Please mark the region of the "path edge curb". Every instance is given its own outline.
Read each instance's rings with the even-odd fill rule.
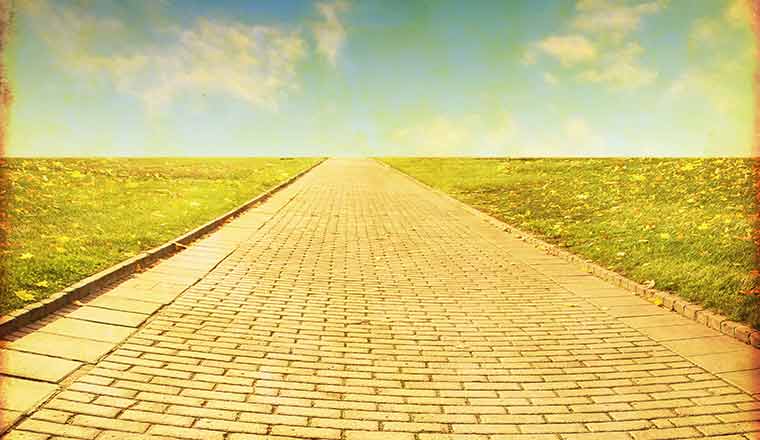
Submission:
[[[569,262],[579,264],[583,270],[601,279],[627,290],[660,307],[678,314],[753,347],[760,348],[760,331],[754,329],[746,323],[733,321],[723,315],[692,303],[674,294],[658,290],[639,283],[589,260],[543,240],[536,235],[522,230],[504,222],[459,200],[440,190],[436,189],[412,176],[399,170],[377,158],[373,158],[376,162],[430,190],[456,203],[483,220],[503,230],[516,235],[522,240],[551,255],[557,256]]]
[[[0,317],[0,338],[22,327],[30,324],[53,313],[58,310],[99,290],[156,262],[182,251],[187,245],[222,226],[226,221],[249,209],[254,205],[262,202],[289,185],[328,159],[322,156],[313,164],[240,205],[196,228],[149,250],[144,251],[133,257],[115,264],[101,271],[83,279],[42,300],[34,302]]]

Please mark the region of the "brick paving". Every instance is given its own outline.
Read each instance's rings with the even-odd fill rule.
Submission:
[[[47,336],[64,359],[28,381],[53,396],[26,418],[13,404],[28,395],[24,388],[2,399],[16,426],[3,439],[157,439],[162,438],[231,440],[305,438],[356,440],[531,439],[659,439],[704,438],[730,440],[760,438],[760,409],[756,351],[635,297],[533,247],[479,219],[461,206],[370,160],[329,160],[284,190],[279,198],[250,215],[265,218],[254,227],[226,226],[239,241],[221,251],[197,245],[168,261],[168,267],[149,272],[119,298],[105,295],[88,306],[64,312],[56,328],[45,322],[6,341],[6,356],[15,356],[17,368],[31,368]],[[109,353],[111,336],[76,335],[82,322],[128,329],[113,337],[120,342]],[[66,356],[66,338],[91,337],[97,342],[83,357]],[[166,297],[156,283],[180,284],[186,286]],[[18,378],[5,377],[2,389],[12,390]],[[114,317],[102,310],[128,311]],[[214,253],[214,259],[203,260],[204,251]],[[120,309],[125,300],[140,303]],[[144,310],[155,292],[154,307]],[[81,364],[76,374],[60,379]],[[6,368],[4,375],[19,376]]]

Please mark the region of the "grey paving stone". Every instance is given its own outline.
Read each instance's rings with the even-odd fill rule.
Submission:
[[[0,350],[0,374],[42,381],[57,383],[81,366],[81,362],[13,350]]]

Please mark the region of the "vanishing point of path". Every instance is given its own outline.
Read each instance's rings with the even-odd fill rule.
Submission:
[[[304,438],[357,440],[518,439],[600,439],[755,438],[760,405],[753,395],[755,351],[586,274],[564,260],[549,256],[487,223],[464,208],[373,160],[329,160],[302,177],[254,214],[267,220],[246,231],[241,242],[175,297],[147,313],[129,332],[113,350],[79,369],[74,377],[61,381],[49,401],[16,424],[7,439],[128,439],[161,438],[230,440]],[[97,321],[101,315],[89,309],[141,301],[135,291],[158,292],[158,284],[143,283],[130,286],[131,300],[94,303],[67,321]],[[215,247],[195,246],[185,252],[202,258]],[[68,335],[50,324],[49,335],[88,338],[87,333]],[[163,276],[180,280],[190,269]],[[244,231],[233,223],[219,231]],[[25,334],[45,334],[45,326]]]

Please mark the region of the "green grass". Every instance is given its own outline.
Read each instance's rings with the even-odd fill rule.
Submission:
[[[176,159],[16,159],[5,159],[6,197],[6,217],[0,224],[2,231],[7,237],[7,246],[2,251],[4,278],[0,284],[0,315],[44,297],[114,264],[165,242],[222,214],[313,164],[317,159],[248,158],[244,159],[208,158]]]
[[[760,328],[760,300],[747,292],[757,287],[754,255],[753,228],[755,210],[751,159],[456,159],[386,158],[385,162],[410,175],[508,223],[601,264],[639,282],[655,282],[655,288],[675,293],[685,298]]]

